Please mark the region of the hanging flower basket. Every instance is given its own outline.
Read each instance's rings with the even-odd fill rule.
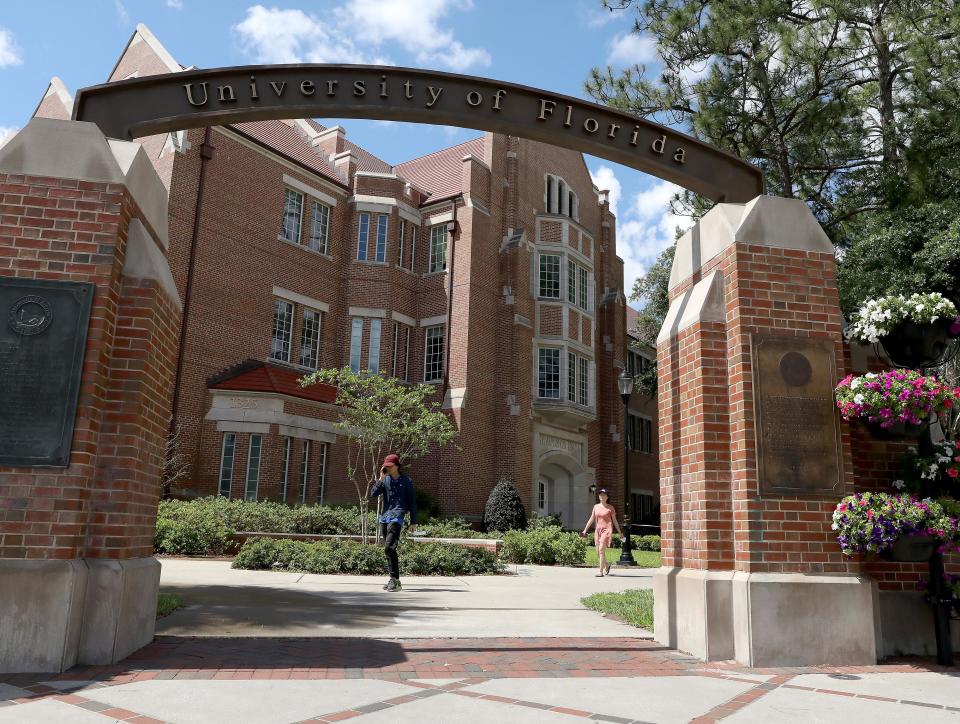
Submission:
[[[916,437],[928,423],[931,415],[943,413],[952,408],[960,399],[960,389],[945,384],[934,376],[925,376],[916,371],[896,369],[880,373],[868,373],[862,376],[847,375],[835,388],[836,403],[844,419],[848,421],[859,420],[865,423],[875,436],[888,438],[899,437]]]
[[[889,333],[881,337],[879,341],[891,361],[898,366],[915,368],[935,366],[943,360],[948,351],[954,336],[951,331],[955,324],[954,320],[940,318],[934,322],[920,323],[909,320],[902,322],[891,329]]]
[[[939,541],[931,536],[927,535],[904,535],[897,539],[892,546],[881,553],[881,557],[887,560],[897,562],[923,562],[928,561]]]
[[[911,328],[905,328],[894,334],[895,329],[908,322],[922,327],[939,323],[948,337],[960,335],[960,322],[956,305],[938,293],[926,294],[914,294],[909,297],[902,295],[893,295],[870,300],[856,313],[852,315],[850,324],[846,331],[846,335],[849,339],[864,344],[872,344],[880,342],[887,337],[893,335],[903,339],[904,343],[915,346],[915,340],[922,331]]]
[[[929,421],[925,421],[918,423],[914,423],[901,420],[894,421],[891,425],[884,427],[882,420],[872,420],[869,418],[860,418],[860,420],[867,428],[874,439],[881,440],[891,440],[914,439],[918,438],[926,429],[929,425]]]
[[[927,499],[921,500],[912,495],[866,492],[847,496],[839,502],[832,516],[832,528],[843,553],[850,556],[856,553],[875,554],[891,550],[902,539],[914,539],[913,543],[919,545],[917,538],[928,536],[934,545],[955,541],[958,535],[958,523],[956,518],[949,515],[940,503]],[[920,551],[912,551],[914,544],[903,544],[896,554],[920,556]]]

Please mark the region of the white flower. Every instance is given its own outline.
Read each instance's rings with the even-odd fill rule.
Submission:
[[[893,481],[892,486],[899,490],[905,489],[906,485],[904,480],[898,480],[900,479]]]
[[[831,527],[832,530],[837,530],[839,526],[838,525],[837,523],[833,523]]]
[[[864,397],[862,393],[858,393],[854,398],[854,403],[858,405],[862,404],[864,400]]]
[[[865,378],[870,379],[877,377],[876,373],[869,372],[864,375]]]
[[[856,378],[851,381],[851,385],[850,386],[851,390],[857,390],[862,383],[862,381],[858,378]]]
[[[952,457],[954,454],[954,450],[952,447],[946,446],[944,448],[944,452],[947,456]]]

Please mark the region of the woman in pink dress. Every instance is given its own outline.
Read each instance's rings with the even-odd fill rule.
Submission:
[[[611,544],[611,540],[613,529],[619,534],[621,530],[617,521],[615,508],[607,503],[609,496],[607,489],[602,488],[598,491],[599,503],[593,507],[591,515],[582,532],[582,536],[586,536],[591,525],[595,526],[594,535],[599,567],[597,578],[609,573],[610,565],[606,560],[605,553]]]

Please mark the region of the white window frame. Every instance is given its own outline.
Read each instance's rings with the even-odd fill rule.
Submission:
[[[290,463],[292,444],[292,438],[288,436],[283,436],[280,488],[280,501],[286,502],[288,490]]]
[[[411,228],[410,258],[410,263],[408,270],[412,272],[414,270],[415,262],[416,246],[419,227],[414,224]]]
[[[323,314],[318,310],[303,306],[301,314],[300,352],[298,361],[301,366],[311,369],[317,369],[320,364],[320,355],[321,337]],[[309,349],[305,344],[308,315],[314,315],[316,320],[313,343]],[[308,350],[313,359],[310,365],[310,358],[305,361],[304,354]]]
[[[251,501],[256,501],[258,496],[259,481],[263,448],[263,435],[256,433],[250,435],[248,446],[248,454],[247,467],[244,490],[244,500]],[[254,457],[254,451],[256,448],[256,457]],[[253,486],[251,495],[251,480]]]
[[[386,262],[386,254],[389,220],[389,216],[385,214],[378,214],[377,219],[375,258],[375,262]]]
[[[318,498],[318,504],[323,506],[325,497],[325,489],[327,478],[329,447],[329,443],[323,441],[320,445],[319,477]]]
[[[445,347],[446,341],[445,337],[446,333],[445,325],[437,325],[426,327],[424,333],[424,363],[423,376],[424,382],[429,383],[441,382],[443,378]],[[439,336],[440,342],[439,360],[437,366],[438,371],[436,376],[432,377],[428,373],[431,368],[431,359],[429,351],[431,336],[435,337]]]
[[[301,456],[301,477],[300,503],[306,503],[306,495],[309,478],[309,468],[311,441],[304,438]]]
[[[370,214],[365,212],[360,212],[358,219],[358,232],[357,255],[357,260],[366,261],[369,253],[369,236]]]
[[[218,478],[218,495],[230,498],[232,493],[232,483],[236,452],[236,433],[232,432],[224,432],[223,436],[220,467]],[[229,439],[230,444],[229,467],[229,474],[226,480],[227,488],[225,494],[223,489],[224,485],[224,474],[227,463],[227,444]]]
[[[561,254],[549,253],[540,253],[538,258],[537,279],[537,294],[539,299],[554,299],[558,300],[562,299],[563,257]],[[545,269],[545,261],[555,260],[556,267],[555,270],[556,277],[555,282],[555,294],[544,293]]]
[[[407,223],[405,219],[401,218],[399,224],[398,247],[398,260],[397,267],[404,268],[405,237]]]
[[[447,268],[448,235],[446,222],[430,226],[430,253],[428,271],[430,273],[438,273],[445,272]],[[439,242],[435,237],[443,237]]]
[[[356,317],[351,320],[351,332],[349,354],[349,367],[355,373],[359,373],[362,359],[362,347],[363,327],[364,325],[363,318]]]
[[[536,395],[538,399],[547,400],[562,400],[562,364],[561,349],[554,347],[539,347],[537,350]],[[542,383],[545,378],[542,378],[543,368],[543,360],[546,355],[545,353],[556,353],[556,394],[541,394],[545,391],[550,392]]]
[[[319,201],[313,200],[312,207],[311,230],[310,236],[308,240],[308,248],[321,254],[328,255],[329,240],[329,227],[331,211],[330,206]],[[322,209],[323,211],[320,215],[320,224],[318,229],[318,212]]]
[[[291,362],[292,351],[293,331],[295,312],[295,304],[283,299],[274,298],[274,311],[271,332],[271,347],[270,358],[287,363]],[[282,306],[289,311],[282,330],[278,329],[279,313]],[[277,336],[278,331],[285,332],[285,339]],[[276,348],[279,341],[280,349]]]
[[[302,233],[302,223],[304,200],[304,196],[301,192],[285,186],[284,191],[284,201],[280,235],[278,235],[280,239],[299,244]],[[296,236],[293,238],[289,238],[287,225],[289,199],[292,197],[297,200],[297,206],[296,215],[297,223]]]
[[[367,369],[370,374],[379,374],[380,368],[380,355],[382,331],[382,320],[378,318],[374,318],[370,320],[370,331]]]

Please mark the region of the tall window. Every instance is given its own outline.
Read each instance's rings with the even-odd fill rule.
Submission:
[[[539,297],[544,298],[548,298],[559,299],[561,295],[561,259],[560,255],[550,254],[541,254],[539,257]]]
[[[309,476],[309,465],[311,440],[303,440],[303,444],[301,458],[300,483],[300,502],[305,504],[307,496],[307,491]]]
[[[538,397],[550,399],[560,399],[560,349],[540,348],[538,352]]]
[[[415,260],[416,247],[418,232],[418,227],[412,224],[411,229],[411,238],[410,245],[409,264],[408,269],[413,272]]]
[[[291,350],[293,315],[293,304],[284,300],[274,299],[274,314],[272,328],[272,336],[271,357],[280,361],[289,362],[291,357]]]
[[[567,378],[567,399],[571,402],[576,402],[577,398],[577,390],[576,386],[577,380],[576,376],[577,362],[577,355],[571,352],[568,353]]]
[[[546,213],[566,216],[573,219],[578,219],[578,197],[569,187],[562,178],[547,174],[545,181],[546,186],[544,195]]]
[[[262,435],[256,434],[251,434],[250,439],[245,490],[245,499],[249,501],[255,501],[257,498],[262,447]]]
[[[648,418],[642,417],[631,412],[628,417],[627,443],[630,450],[637,452],[648,454],[652,452],[652,421]]]
[[[589,311],[589,301],[588,297],[589,283],[589,274],[587,269],[568,259],[568,269],[567,300],[571,303],[575,304],[586,311]]]
[[[386,248],[389,216],[381,214],[377,218],[376,257],[376,262],[386,262]]]
[[[444,341],[445,333],[443,325],[425,328],[424,382],[431,382],[441,381],[443,377]]]
[[[368,371],[373,374],[379,373],[382,320],[378,319],[372,319],[370,323],[370,334],[368,358]]]
[[[285,502],[287,498],[292,442],[292,438],[283,436],[281,467],[280,488],[280,500]]]
[[[352,371],[356,373],[360,371],[361,351],[363,328],[363,319],[355,317],[352,321],[349,364]]]
[[[546,490],[546,482],[542,479],[538,481],[538,509],[542,511],[546,509],[546,503],[547,499]]]
[[[632,349],[627,352],[627,372],[632,376],[637,376],[649,368],[652,363],[650,360]]]
[[[409,325],[394,322],[393,349],[391,371],[391,375],[396,378],[403,381],[409,381],[408,373],[409,369],[409,358],[412,329]]]
[[[446,224],[439,224],[431,227],[429,272],[438,272],[446,270],[447,242],[447,233]]]
[[[328,240],[330,208],[322,203],[314,201],[310,238],[309,239],[309,248],[324,254],[328,254]]]
[[[319,364],[320,335],[321,323],[321,312],[304,307],[301,328],[299,364],[315,370]]]
[[[327,475],[327,465],[329,449],[329,443],[321,443],[319,451],[319,469],[318,504],[323,505],[325,496],[325,487]]]
[[[300,239],[301,222],[303,206],[303,195],[298,192],[291,189],[287,188],[284,195],[284,210],[280,234],[281,238],[298,244]]]
[[[578,357],[578,388],[577,393],[578,397],[577,401],[579,405],[586,406],[589,404],[589,362],[585,357]]]
[[[397,265],[403,268],[404,264],[405,238],[406,228],[406,221],[402,218],[400,222],[398,240],[398,256]]]
[[[357,259],[365,261],[367,258],[367,253],[369,233],[369,214],[365,213],[359,214],[359,229],[358,238]]]
[[[230,497],[235,454],[236,438],[236,434],[231,432],[224,433],[221,460],[218,491],[221,496]]]

